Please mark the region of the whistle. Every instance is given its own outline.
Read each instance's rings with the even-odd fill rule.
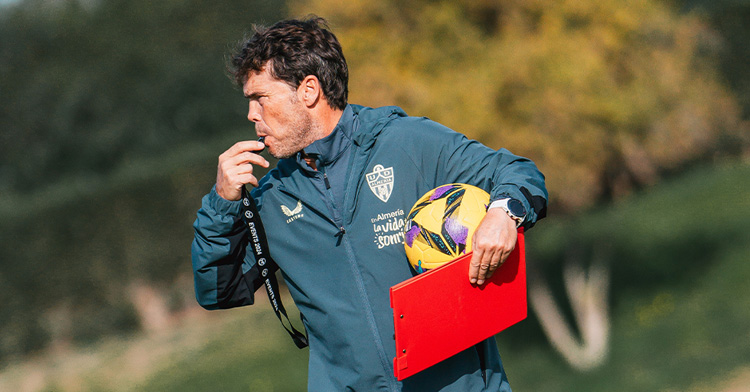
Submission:
[[[257,141],[263,143],[264,143],[264,146],[261,150],[258,150],[258,154],[259,153],[265,150],[265,144],[264,142],[265,138],[266,137],[259,137]]]

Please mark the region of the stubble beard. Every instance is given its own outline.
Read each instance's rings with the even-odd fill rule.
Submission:
[[[286,159],[294,156],[317,139],[314,125],[310,114],[303,110],[295,106],[297,108],[290,117],[293,117],[286,126],[289,132],[284,141],[273,146],[274,148],[269,148],[269,153],[274,157],[278,159]]]

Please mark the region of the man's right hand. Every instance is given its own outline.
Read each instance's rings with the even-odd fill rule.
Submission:
[[[253,174],[254,165],[258,165],[267,169],[270,164],[266,159],[256,153],[262,150],[264,146],[263,142],[253,141],[242,141],[235,144],[219,156],[216,184],[216,191],[219,196],[227,200],[233,201],[240,200],[242,187],[246,184],[250,184],[254,186],[258,186],[258,179]]]

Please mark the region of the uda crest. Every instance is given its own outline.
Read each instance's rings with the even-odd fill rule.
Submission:
[[[387,202],[393,190],[393,179],[394,175],[392,167],[384,168],[383,165],[377,164],[371,173],[366,174],[366,179],[371,190],[382,202]]]

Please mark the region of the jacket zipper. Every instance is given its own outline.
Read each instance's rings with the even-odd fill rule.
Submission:
[[[348,257],[347,259],[353,272],[354,279],[360,294],[366,318],[373,336],[379,358],[385,374],[385,380],[390,386],[390,390],[395,392],[399,390],[394,377],[387,376],[393,373],[392,363],[388,360],[379,332],[372,307],[367,294],[360,270],[357,265],[353,250],[347,236],[343,239]]]
[[[326,173],[323,166],[321,164],[320,170],[323,175],[323,178],[327,193],[329,199],[332,207],[333,219],[334,223],[339,227],[339,231],[335,236],[340,237],[344,235],[346,231],[343,225],[343,221],[340,216],[340,212],[337,211],[337,207],[332,193],[331,186]]]
[[[323,165],[321,165],[318,170],[322,173],[327,195],[332,206],[334,216],[334,220],[339,228],[338,236],[340,241],[343,240],[348,257],[347,260],[349,263],[362,301],[365,314],[368,323],[376,345],[376,350],[382,366],[386,374],[392,374],[393,370],[384,349],[370,301],[365,287],[364,282],[348,237],[343,236],[346,232],[341,215],[336,213],[337,209],[329,181]],[[398,387],[393,378],[386,376],[386,380],[390,385],[391,391],[398,391]]]

